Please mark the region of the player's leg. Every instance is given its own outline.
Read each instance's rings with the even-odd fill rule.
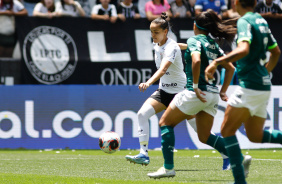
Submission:
[[[149,132],[149,118],[153,116],[153,115],[162,111],[166,108],[166,106],[158,101],[152,98],[148,98],[137,113],[138,119],[138,129],[140,148],[140,153],[137,155],[132,156],[130,155],[126,155],[126,159],[131,162],[144,165],[148,165],[150,161],[149,159],[148,152]]]
[[[158,113],[166,109],[166,106],[163,104],[155,100],[155,99],[150,98],[146,100],[146,101],[138,112],[137,114],[138,118],[138,129],[140,148],[140,153],[144,154],[144,155],[148,156],[148,150],[149,132],[149,118]]]
[[[223,163],[222,170],[229,170],[231,169],[230,162],[228,156],[222,153],[220,153],[223,159]],[[197,134],[197,130],[196,119],[194,118],[190,119],[186,119],[186,125],[187,127],[189,123],[190,125]],[[216,135],[211,131],[210,133],[213,135]]]
[[[235,134],[236,132],[242,124],[242,122],[246,122],[250,117],[250,113],[248,109],[246,108],[238,108],[228,105],[226,109],[224,119],[221,128],[221,134],[224,138],[225,146],[232,167],[232,171],[235,181],[235,183],[246,183],[244,169],[243,165],[242,165],[244,158],[241,152],[241,150],[237,139]],[[244,165],[249,166],[249,162],[248,162]]]
[[[263,130],[266,117],[267,115],[266,106],[266,104],[264,108],[262,104],[258,109],[258,110],[254,115],[254,116],[249,119],[245,124],[246,133],[250,141],[258,143],[277,143],[282,144],[282,132],[278,130],[273,130],[271,129],[267,130]]]
[[[254,116],[248,119],[245,123],[245,125],[246,133],[250,141],[257,143],[275,143],[282,144],[282,132],[278,130],[271,130],[273,129],[263,130],[263,129],[265,121],[265,118],[262,117],[266,117],[266,110],[265,112],[265,116],[260,117],[258,116]],[[246,178],[249,172],[249,166],[251,164],[246,162],[251,162],[251,158],[250,157],[247,161],[246,156],[243,162],[245,170],[245,174]]]
[[[248,137],[251,142],[260,143],[262,142],[264,133],[263,126],[264,128],[265,119],[257,116],[252,116],[254,117],[251,117],[244,123],[247,137]]]
[[[159,123],[161,130],[162,142],[161,140],[162,147],[162,151],[164,159],[164,165],[156,172],[152,173],[148,173],[148,176],[152,178],[173,177],[175,176],[174,165],[173,152],[175,143],[174,128],[177,124],[186,119],[189,118],[189,115],[185,114],[176,107],[172,102],[162,116]]]
[[[229,161],[225,147],[224,141],[222,137],[216,135],[212,132],[211,131],[213,124],[214,117],[210,114],[204,111],[200,111],[196,116],[196,123],[198,131],[198,135],[199,139],[201,142],[210,146],[217,150],[222,156],[223,158],[223,170],[226,170],[231,167],[230,166]]]

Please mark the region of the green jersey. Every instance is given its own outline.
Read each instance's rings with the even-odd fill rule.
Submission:
[[[249,41],[250,47],[249,54],[245,57],[237,61],[237,68],[239,83],[240,87],[247,88],[257,90],[270,90],[271,86],[270,78],[268,72],[264,66],[267,61],[266,52],[268,49],[272,49],[277,46],[277,42],[272,35],[270,30],[268,24],[264,18],[260,15],[256,13],[248,12],[242,17],[238,20],[237,25],[237,32],[238,38],[237,43],[244,41]]]
[[[218,44],[209,36],[208,36],[202,34],[191,37],[187,41],[188,46],[184,56],[185,62],[185,72],[187,77],[187,81],[186,88],[189,90],[193,91],[193,85],[192,64],[192,54],[196,52],[200,53],[201,57],[201,61],[200,76],[198,86],[202,91],[218,92],[218,88],[214,84],[206,82],[205,77],[205,70],[208,65],[215,59],[224,55],[223,51],[219,48]]]

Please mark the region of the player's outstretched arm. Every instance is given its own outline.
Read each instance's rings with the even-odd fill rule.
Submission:
[[[187,44],[183,43],[178,43],[178,47],[179,46],[181,50],[186,50],[188,46]]]

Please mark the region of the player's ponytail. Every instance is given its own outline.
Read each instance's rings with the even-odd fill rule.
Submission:
[[[223,38],[224,39],[229,43],[232,43],[237,32],[236,24],[237,20],[237,18],[235,19],[231,19],[224,21],[222,21],[214,11],[210,9],[206,10],[208,11],[203,12],[196,17],[195,20],[196,26],[200,29],[205,31],[209,33],[215,38],[219,39],[220,42]]]
[[[152,21],[152,23],[154,23],[160,25],[160,28],[164,29],[162,30],[168,29],[168,31],[170,27],[169,25],[169,21],[167,20],[168,16],[167,16],[166,12],[163,12],[160,17],[157,18]]]

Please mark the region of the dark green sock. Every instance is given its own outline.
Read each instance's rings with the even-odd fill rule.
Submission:
[[[211,134],[210,135],[208,139],[206,144],[207,144],[216,149],[218,152],[223,154],[227,156],[227,150],[226,152],[224,141],[222,137]]]
[[[262,138],[262,143],[278,143],[282,144],[282,132],[277,130],[264,130],[263,139]]]
[[[224,138],[225,146],[226,149],[229,157],[233,175],[235,180],[235,183],[241,184],[245,184],[246,182],[244,173],[244,169],[242,164],[243,158],[239,144],[237,139],[236,136],[232,136]]]
[[[174,131],[173,127],[169,126],[163,126],[159,129],[161,129],[161,133],[162,139],[161,143],[162,145],[162,151],[164,159],[164,167],[167,169],[173,169],[174,167],[173,153],[175,144],[175,138]]]

